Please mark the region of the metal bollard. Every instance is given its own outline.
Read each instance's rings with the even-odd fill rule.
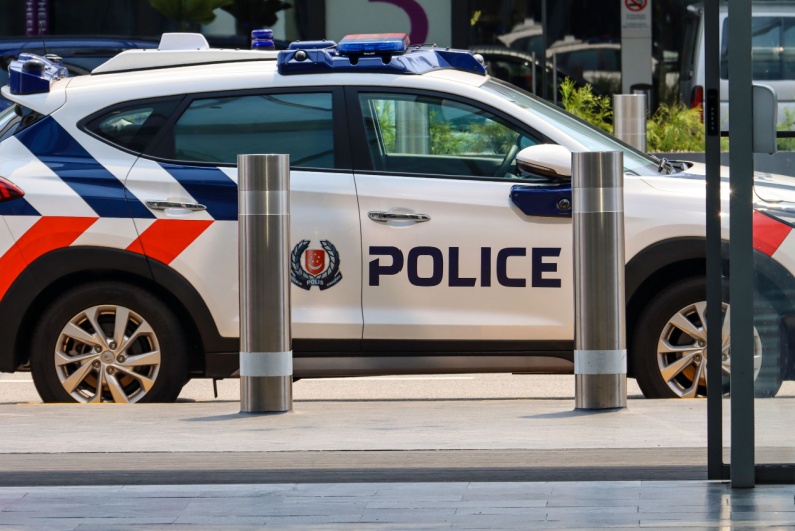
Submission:
[[[574,360],[576,409],[606,409],[626,407],[627,389],[626,333],[625,328],[623,164],[623,152],[572,152],[575,315],[575,343]]]
[[[646,125],[647,103],[645,94],[614,94],[613,99],[614,129],[614,136],[641,151],[646,153]]]
[[[241,413],[285,412],[292,410],[292,378],[293,372],[291,336],[290,269],[288,265],[290,235],[289,230],[289,155],[249,155],[238,155],[240,331],[240,351]]]

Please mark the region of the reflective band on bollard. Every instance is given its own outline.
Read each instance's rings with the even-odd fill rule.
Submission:
[[[576,409],[606,409],[626,407],[627,392],[626,385],[627,360],[625,323],[623,157],[623,152],[572,152],[572,174],[574,253],[575,321],[575,345],[574,360]]]
[[[647,105],[646,95],[642,94],[635,94],[631,95],[623,94],[616,94],[613,96],[614,122],[614,136],[641,151],[646,153],[647,143],[646,120]]]
[[[290,269],[288,264],[290,235],[289,230],[289,155],[238,155],[240,331],[240,350],[241,412],[252,413],[284,412],[292,410],[292,379],[293,371],[291,339]]]

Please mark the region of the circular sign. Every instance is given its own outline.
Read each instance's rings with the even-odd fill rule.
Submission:
[[[648,4],[648,0],[624,0],[625,5],[627,9],[633,12],[639,12],[645,9]]]

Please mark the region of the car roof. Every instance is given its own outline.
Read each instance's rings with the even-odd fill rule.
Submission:
[[[44,37],[10,38],[0,39],[0,56],[15,56],[24,51],[34,53],[40,51],[55,52],[56,50],[69,49],[81,50],[81,54],[91,50],[106,51],[114,55],[124,49],[134,49],[157,48],[157,41],[139,38],[111,37],[70,36]]]

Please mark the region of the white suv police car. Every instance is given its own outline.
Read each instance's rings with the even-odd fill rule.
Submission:
[[[482,64],[471,53],[427,46],[410,47],[405,36],[299,43],[282,52],[209,49],[200,35],[166,35],[159,49],[125,51],[85,76],[64,79],[57,60],[23,55],[13,65],[3,95],[16,103],[0,115],[0,372],[31,368],[36,386],[44,401],[171,401],[189,378],[235,376],[239,357],[236,158],[238,153],[288,153],[291,161],[291,246],[294,372],[297,377],[475,371],[573,372],[573,307],[571,193],[568,163],[555,165],[554,151],[617,150],[624,151],[629,369],[648,397],[692,397],[705,392],[705,327],[704,180],[694,173],[680,173],[526,93],[486,75]],[[758,306],[772,318],[757,327],[758,390],[771,396],[793,372],[787,323],[794,295],[795,244],[784,183],[770,181],[757,213]]]

